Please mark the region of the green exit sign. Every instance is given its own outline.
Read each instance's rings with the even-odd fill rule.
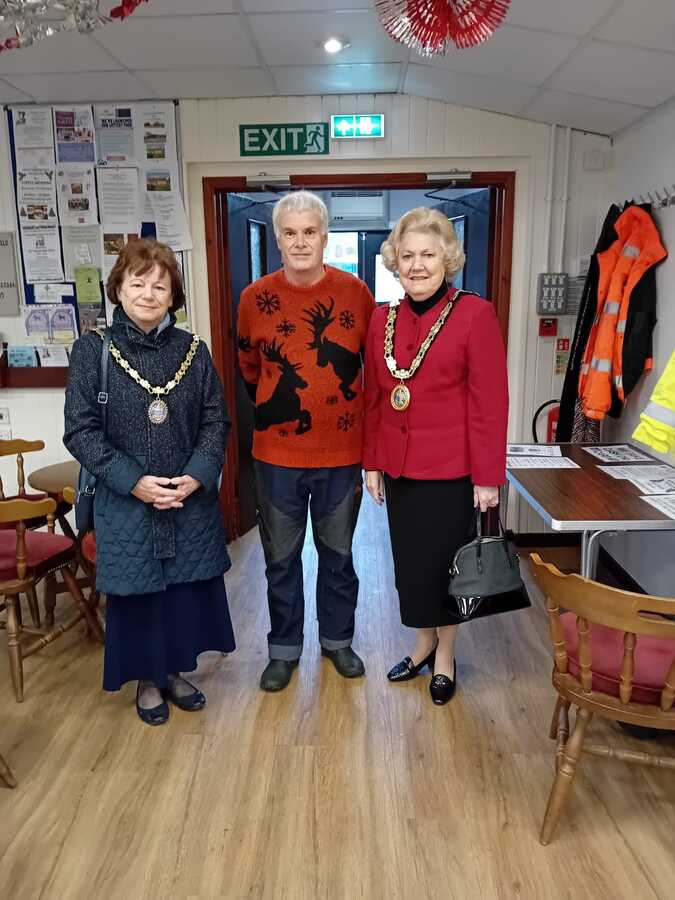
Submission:
[[[312,122],[314,123],[243,124],[239,126],[241,156],[278,156],[301,155],[325,155],[329,153],[328,122]]]
[[[371,139],[384,137],[384,114],[354,114],[352,115],[331,115],[331,139]]]

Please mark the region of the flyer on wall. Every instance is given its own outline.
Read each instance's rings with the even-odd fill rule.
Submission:
[[[180,184],[177,166],[162,168],[148,168],[140,170],[140,187],[142,194],[142,207],[141,214],[143,222],[155,222],[153,209],[150,199],[150,194],[175,192],[180,193]]]
[[[109,231],[104,228],[103,239],[103,281],[106,282],[115,263],[119,254],[125,245],[131,241],[139,239],[138,231],[130,233]]]
[[[55,282],[62,281],[64,276],[61,258],[61,249],[57,225],[27,223],[21,227],[21,237],[26,277],[27,283],[44,282]]]
[[[102,267],[102,229],[100,225],[91,225],[89,226],[66,226],[62,228],[63,250],[66,280],[75,282],[75,270],[79,267],[93,267],[101,271]]]
[[[54,127],[56,138],[56,152],[57,164],[95,162],[94,124],[91,106],[59,106],[53,108]]]
[[[50,107],[20,107],[13,109],[12,114],[15,146],[17,150],[28,148],[45,148],[53,146],[53,139],[52,116]]]
[[[135,141],[133,117],[133,109],[131,105],[104,104],[94,106],[94,119],[97,148],[97,163],[98,167],[115,166],[135,166]]]
[[[56,171],[59,212],[60,221],[62,225],[90,225],[98,223],[98,213],[94,167],[89,165],[83,166],[72,164],[65,166],[59,166]]]
[[[136,156],[140,165],[175,165],[177,161],[175,118],[175,110],[172,102],[147,102],[138,104],[134,108],[135,120]]]
[[[148,197],[153,210],[153,217],[156,223],[156,235],[158,240],[168,245],[172,250],[177,251],[192,249],[192,241],[182,199],[180,193],[175,191],[168,192],[148,192]]]
[[[19,221],[21,226],[30,223],[58,224],[55,179],[55,169],[17,169],[16,187]]]
[[[107,231],[140,232],[141,219],[138,172],[137,168],[115,168],[113,169],[100,169],[97,173],[101,222]]]

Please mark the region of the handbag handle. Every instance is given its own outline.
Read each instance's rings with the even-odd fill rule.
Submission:
[[[101,407],[101,413],[103,432],[105,437],[107,425],[107,412],[108,394],[107,390],[108,384],[108,368],[110,348],[112,337],[112,332],[110,328],[106,328],[103,338],[100,373],[100,390],[98,394],[97,401]]]
[[[475,529],[477,539],[479,543],[483,540],[482,525],[482,518],[483,514],[480,510],[480,506],[475,506],[474,515],[472,518],[470,526],[470,533]],[[498,519],[500,531],[500,535],[502,538],[506,537],[506,530],[501,518],[500,512],[498,515]]]

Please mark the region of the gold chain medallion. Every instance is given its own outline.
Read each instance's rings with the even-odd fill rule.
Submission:
[[[457,294],[455,294],[451,300],[447,303],[421,345],[416,355],[408,369],[399,368],[393,352],[395,333],[395,326],[398,310],[398,305],[391,306],[388,313],[385,329],[384,354],[385,363],[394,378],[401,382],[391,390],[390,400],[392,407],[398,411],[404,411],[410,405],[411,397],[410,389],[403,382],[413,377],[417,371],[447,318],[452,310]]]
[[[151,423],[155,425],[163,424],[169,417],[169,408],[167,404],[161,397],[166,395],[178,385],[187,372],[193,360],[200,342],[199,336],[195,334],[185,358],[174,376],[163,386],[153,386],[134,369],[124,357],[113,343],[110,344],[110,353],[119,365],[131,378],[148,392],[154,398],[148,408],[148,417]]]

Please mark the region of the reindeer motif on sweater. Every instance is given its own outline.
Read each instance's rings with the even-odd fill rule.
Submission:
[[[337,316],[332,315],[335,305],[334,299],[330,297],[330,305],[317,301],[312,308],[302,310],[307,316],[302,320],[309,324],[313,337],[312,341],[308,345],[308,349],[317,349],[317,365],[322,368],[330,364],[339,380],[339,388],[346,400],[350,401],[356,398],[357,394],[350,386],[359,374],[361,369],[361,356],[359,352],[354,352],[336,342],[324,337],[324,332],[335,320]]]

